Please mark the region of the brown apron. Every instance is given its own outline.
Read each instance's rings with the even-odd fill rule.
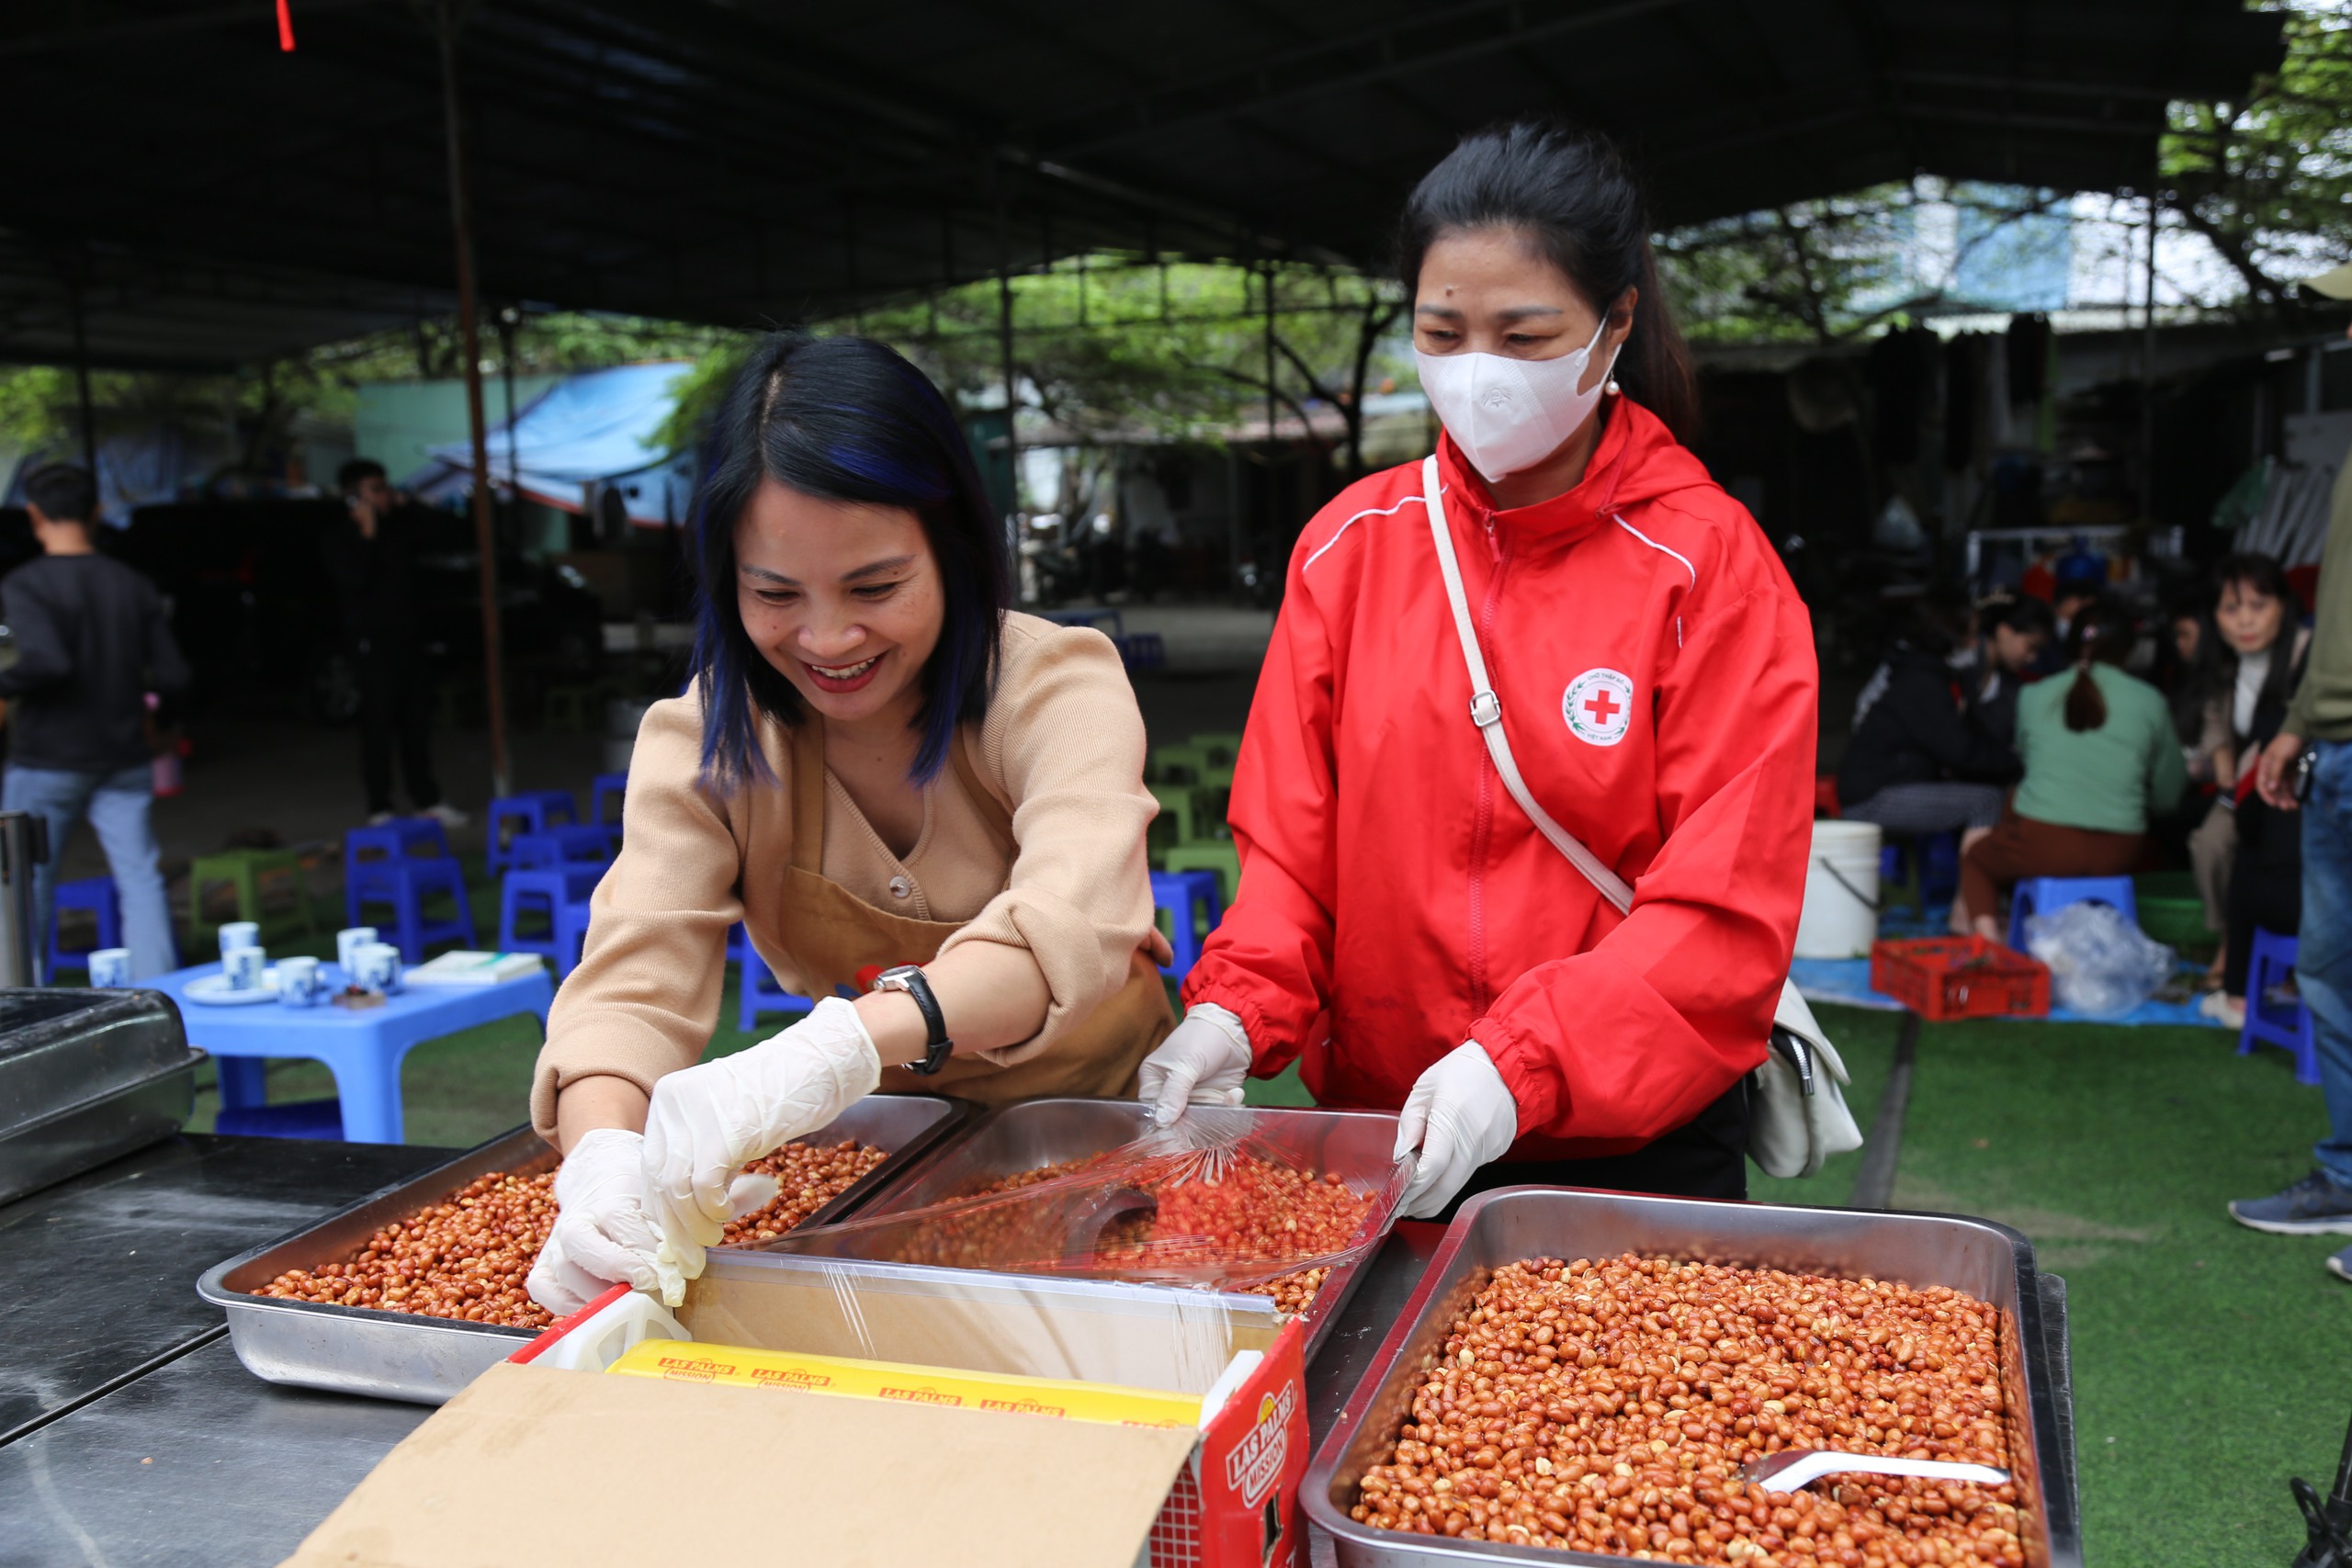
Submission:
[[[820,716],[805,712],[791,732],[792,862],[786,874],[779,921],[792,968],[817,996],[831,995],[840,986],[857,990],[856,974],[865,967],[928,963],[960,923],[911,919],[877,908],[820,874],[826,810],[824,727]],[[1170,1032],[1173,1022],[1159,970],[1146,949],[1132,956],[1128,982],[1038,1055],[1010,1066],[998,1066],[974,1056],[955,1055],[937,1075],[926,1077],[899,1066],[883,1070],[881,1092],[942,1092],[989,1105],[1049,1096],[1131,1096],[1142,1058]],[[1009,809],[984,783],[967,755],[967,729],[950,749],[956,778],[1012,861],[1015,845]]]

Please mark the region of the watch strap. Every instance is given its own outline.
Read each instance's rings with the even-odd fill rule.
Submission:
[[[909,965],[888,970],[877,978],[876,987],[902,991],[915,1002],[924,1020],[926,1028],[926,1052],[922,1059],[905,1064],[909,1069],[922,1076],[933,1076],[943,1068],[952,1053],[953,1042],[948,1035],[944,1012],[922,968]]]

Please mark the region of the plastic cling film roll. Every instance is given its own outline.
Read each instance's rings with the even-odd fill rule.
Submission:
[[[1198,1108],[1179,1123],[1108,1150],[1012,1173],[978,1188],[937,1198],[920,1207],[880,1212],[778,1238],[766,1250],[786,1254],[1069,1278],[1094,1278],[1268,1294],[1309,1299],[1328,1270],[1361,1258],[1376,1246],[1410,1175],[1410,1162],[1395,1160],[1384,1137],[1376,1159],[1342,1171],[1322,1158],[1322,1132],[1247,1111]]]
[[[977,1409],[1117,1425],[1193,1429],[1200,1423],[1202,1401],[1196,1396],[1161,1391],[689,1342],[648,1340],[632,1347],[606,1370],[611,1373],[680,1382],[716,1383]]]

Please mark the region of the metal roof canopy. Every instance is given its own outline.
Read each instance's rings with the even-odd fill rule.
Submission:
[[[2280,59],[2279,18],[2221,0],[1220,0],[1144,6],[1029,0],[886,0],[823,8],[780,0],[481,0],[469,16],[461,56],[482,288],[492,297],[734,325],[794,321],[1097,248],[1203,257],[1320,256],[1377,265],[1402,196],[1463,130],[1515,115],[1557,111],[1612,131],[1632,150],[1668,226],[1919,174],[2073,189],[2145,187],[2168,100],[2236,98]],[[399,0],[290,0],[299,51],[282,55],[265,0],[84,0],[70,8],[22,7],[0,29],[14,115],[40,144],[1,186],[0,360],[70,359],[77,297],[94,364],[228,365],[448,309],[453,262],[435,45],[428,25]]]

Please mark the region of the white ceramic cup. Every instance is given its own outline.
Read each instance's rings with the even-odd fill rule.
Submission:
[[[401,954],[398,947],[388,943],[375,942],[363,945],[355,955],[358,966],[356,976],[356,983],[365,988],[390,995],[401,989],[402,971]]]
[[[88,954],[89,983],[94,987],[118,988],[130,987],[131,983],[130,949],[121,947],[96,949]]]
[[[264,950],[255,946],[232,948],[222,957],[221,971],[232,991],[248,991],[257,989],[262,986],[266,959]]]
[[[317,959],[306,956],[281,957],[277,965],[278,1000],[285,1006],[305,1008],[317,1005],[323,987],[323,976],[321,964]]]
[[[336,934],[337,961],[347,983],[357,983],[356,954],[360,948],[377,942],[379,934],[376,927],[356,926],[339,931]]]
[[[250,921],[235,921],[222,924],[219,929],[219,946],[224,959],[229,953],[242,949],[258,948],[260,944],[258,923]]]

